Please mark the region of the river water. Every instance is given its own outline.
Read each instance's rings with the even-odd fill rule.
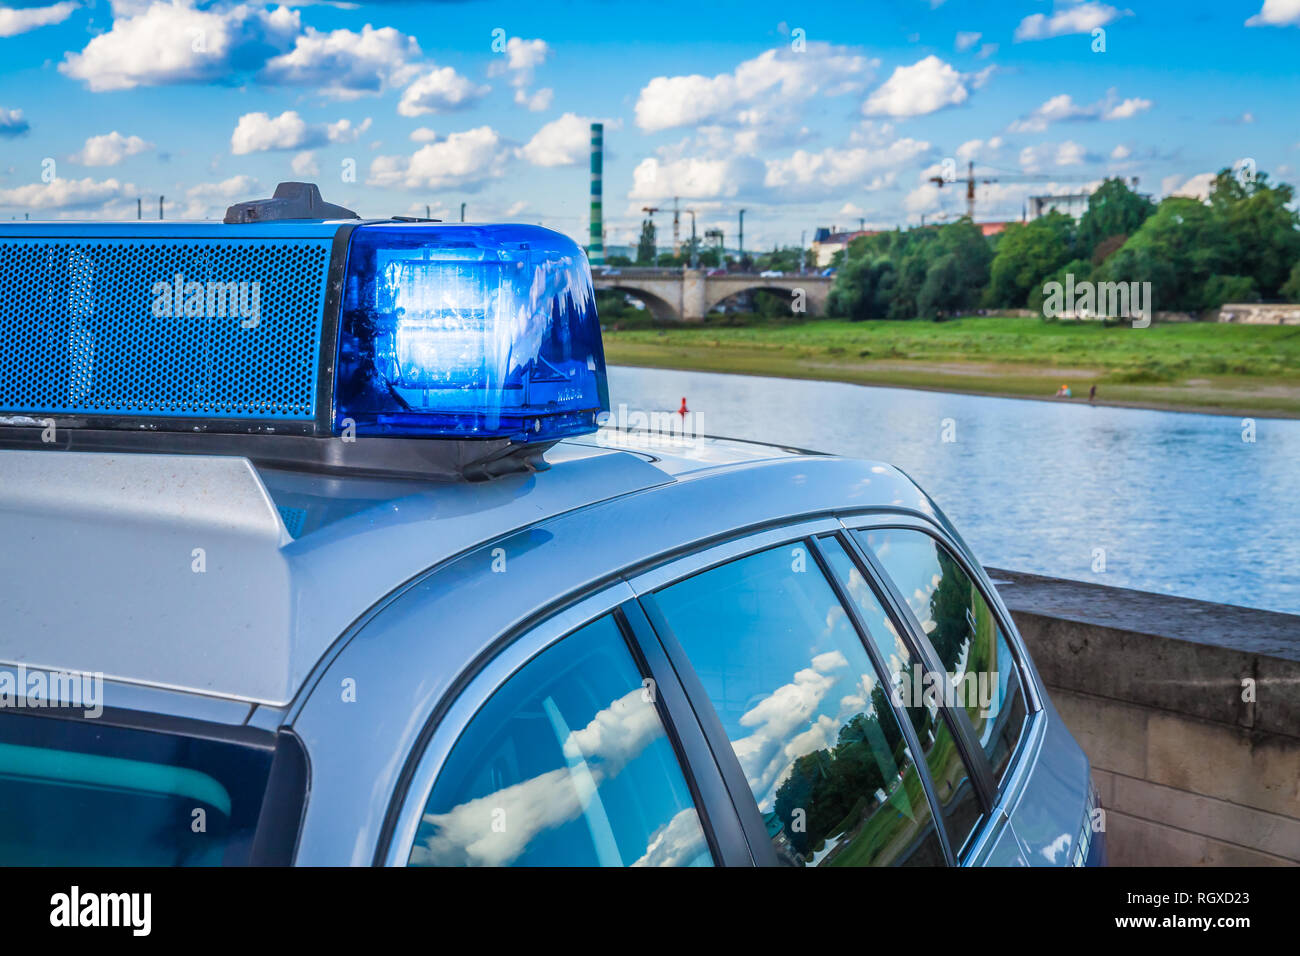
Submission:
[[[684,396],[702,434],[746,438],[893,463],[921,484],[952,519],[982,562],[997,567],[1300,614],[1300,420],[1255,418],[1253,442],[1239,417],[1134,409],[734,375],[616,367],[609,370],[611,404],[633,411],[676,410]]]

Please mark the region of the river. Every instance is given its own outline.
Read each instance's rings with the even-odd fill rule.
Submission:
[[[1253,419],[1254,441],[1239,417],[1095,406],[1077,402],[1036,401],[834,383],[694,372],[613,367],[609,370],[611,404],[633,411],[676,410],[685,396],[701,433],[759,440],[892,463],[920,482],[954,522],[982,562],[990,566],[1300,614],[1300,501],[1300,420]]]

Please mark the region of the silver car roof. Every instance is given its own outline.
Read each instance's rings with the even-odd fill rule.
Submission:
[[[258,467],[244,457],[0,450],[0,664],[104,674],[106,679],[274,706],[289,704],[317,662],[348,626],[401,584],[448,559],[538,522],[605,502],[745,468],[814,467],[817,459],[777,447],[711,438],[648,447],[621,432],[562,442],[546,454],[551,469],[475,483],[317,474]],[[847,505],[857,508],[897,504],[898,488],[913,484],[889,466],[862,462],[863,494]],[[871,484],[870,475],[887,471],[893,480]],[[928,501],[918,490],[907,504]],[[609,534],[626,534],[632,529],[609,527]]]

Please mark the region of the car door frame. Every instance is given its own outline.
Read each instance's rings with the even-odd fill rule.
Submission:
[[[840,603],[874,667],[881,674],[885,673],[859,611],[845,592],[843,584],[826,563],[816,539],[837,534],[851,558],[855,554],[841,518],[829,517],[789,523],[780,523],[670,560],[628,578],[682,683],[723,776],[758,865],[778,866],[778,860],[735,752],[700,681],[654,597],[655,592],[674,583],[772,547],[803,544]],[[926,762],[909,720],[891,700],[894,715],[906,737],[928,801],[947,864],[956,865],[958,848],[952,848]],[[982,818],[975,831],[979,840],[990,818],[990,804],[975,778],[976,772],[962,754],[981,803]],[[884,606],[900,635],[910,635],[910,627],[887,602]],[[877,593],[886,582],[877,582],[865,575]]]
[[[425,806],[450,753],[483,705],[530,661],[586,625],[606,615],[613,616],[640,672],[652,681],[654,700],[693,800],[715,864],[721,866],[753,865],[752,856],[721,774],[678,679],[659,647],[628,583],[620,581],[579,598],[552,615],[509,636],[499,651],[469,678],[443,711],[432,718],[437,724],[417,762],[378,862],[390,867],[407,865]]]
[[[926,533],[940,543],[977,587],[1009,644],[1026,699],[1026,722],[1010,759],[1009,770],[1002,781],[993,780],[991,767],[963,710],[957,709],[964,726],[965,746],[974,750],[971,756],[980,763],[988,800],[985,817],[961,864],[976,867],[993,853],[1016,808],[1034,764],[1046,730],[1046,720],[1039,679],[1010,614],[982,566],[970,558],[965,547],[937,523],[910,511],[868,511],[841,517],[840,522],[859,564],[874,569],[874,575],[886,589],[898,625],[900,619],[928,660],[938,660],[909,605],[877,557],[859,543],[853,531],[898,528]]]

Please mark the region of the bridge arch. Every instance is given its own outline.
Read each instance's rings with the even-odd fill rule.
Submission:
[[[646,289],[633,282],[614,284],[605,282],[597,286],[597,291],[622,293],[644,302],[646,308],[655,319],[663,321],[680,321],[681,317],[677,305],[669,301],[660,294]]]
[[[726,283],[711,283],[705,302],[704,311],[705,315],[732,297],[745,293],[768,292],[782,295],[794,303],[796,295],[802,290],[804,310],[801,314],[809,316],[824,315],[829,283],[818,277],[805,277],[816,281],[800,281],[798,277],[774,281],[760,279],[747,282],[730,281]]]

